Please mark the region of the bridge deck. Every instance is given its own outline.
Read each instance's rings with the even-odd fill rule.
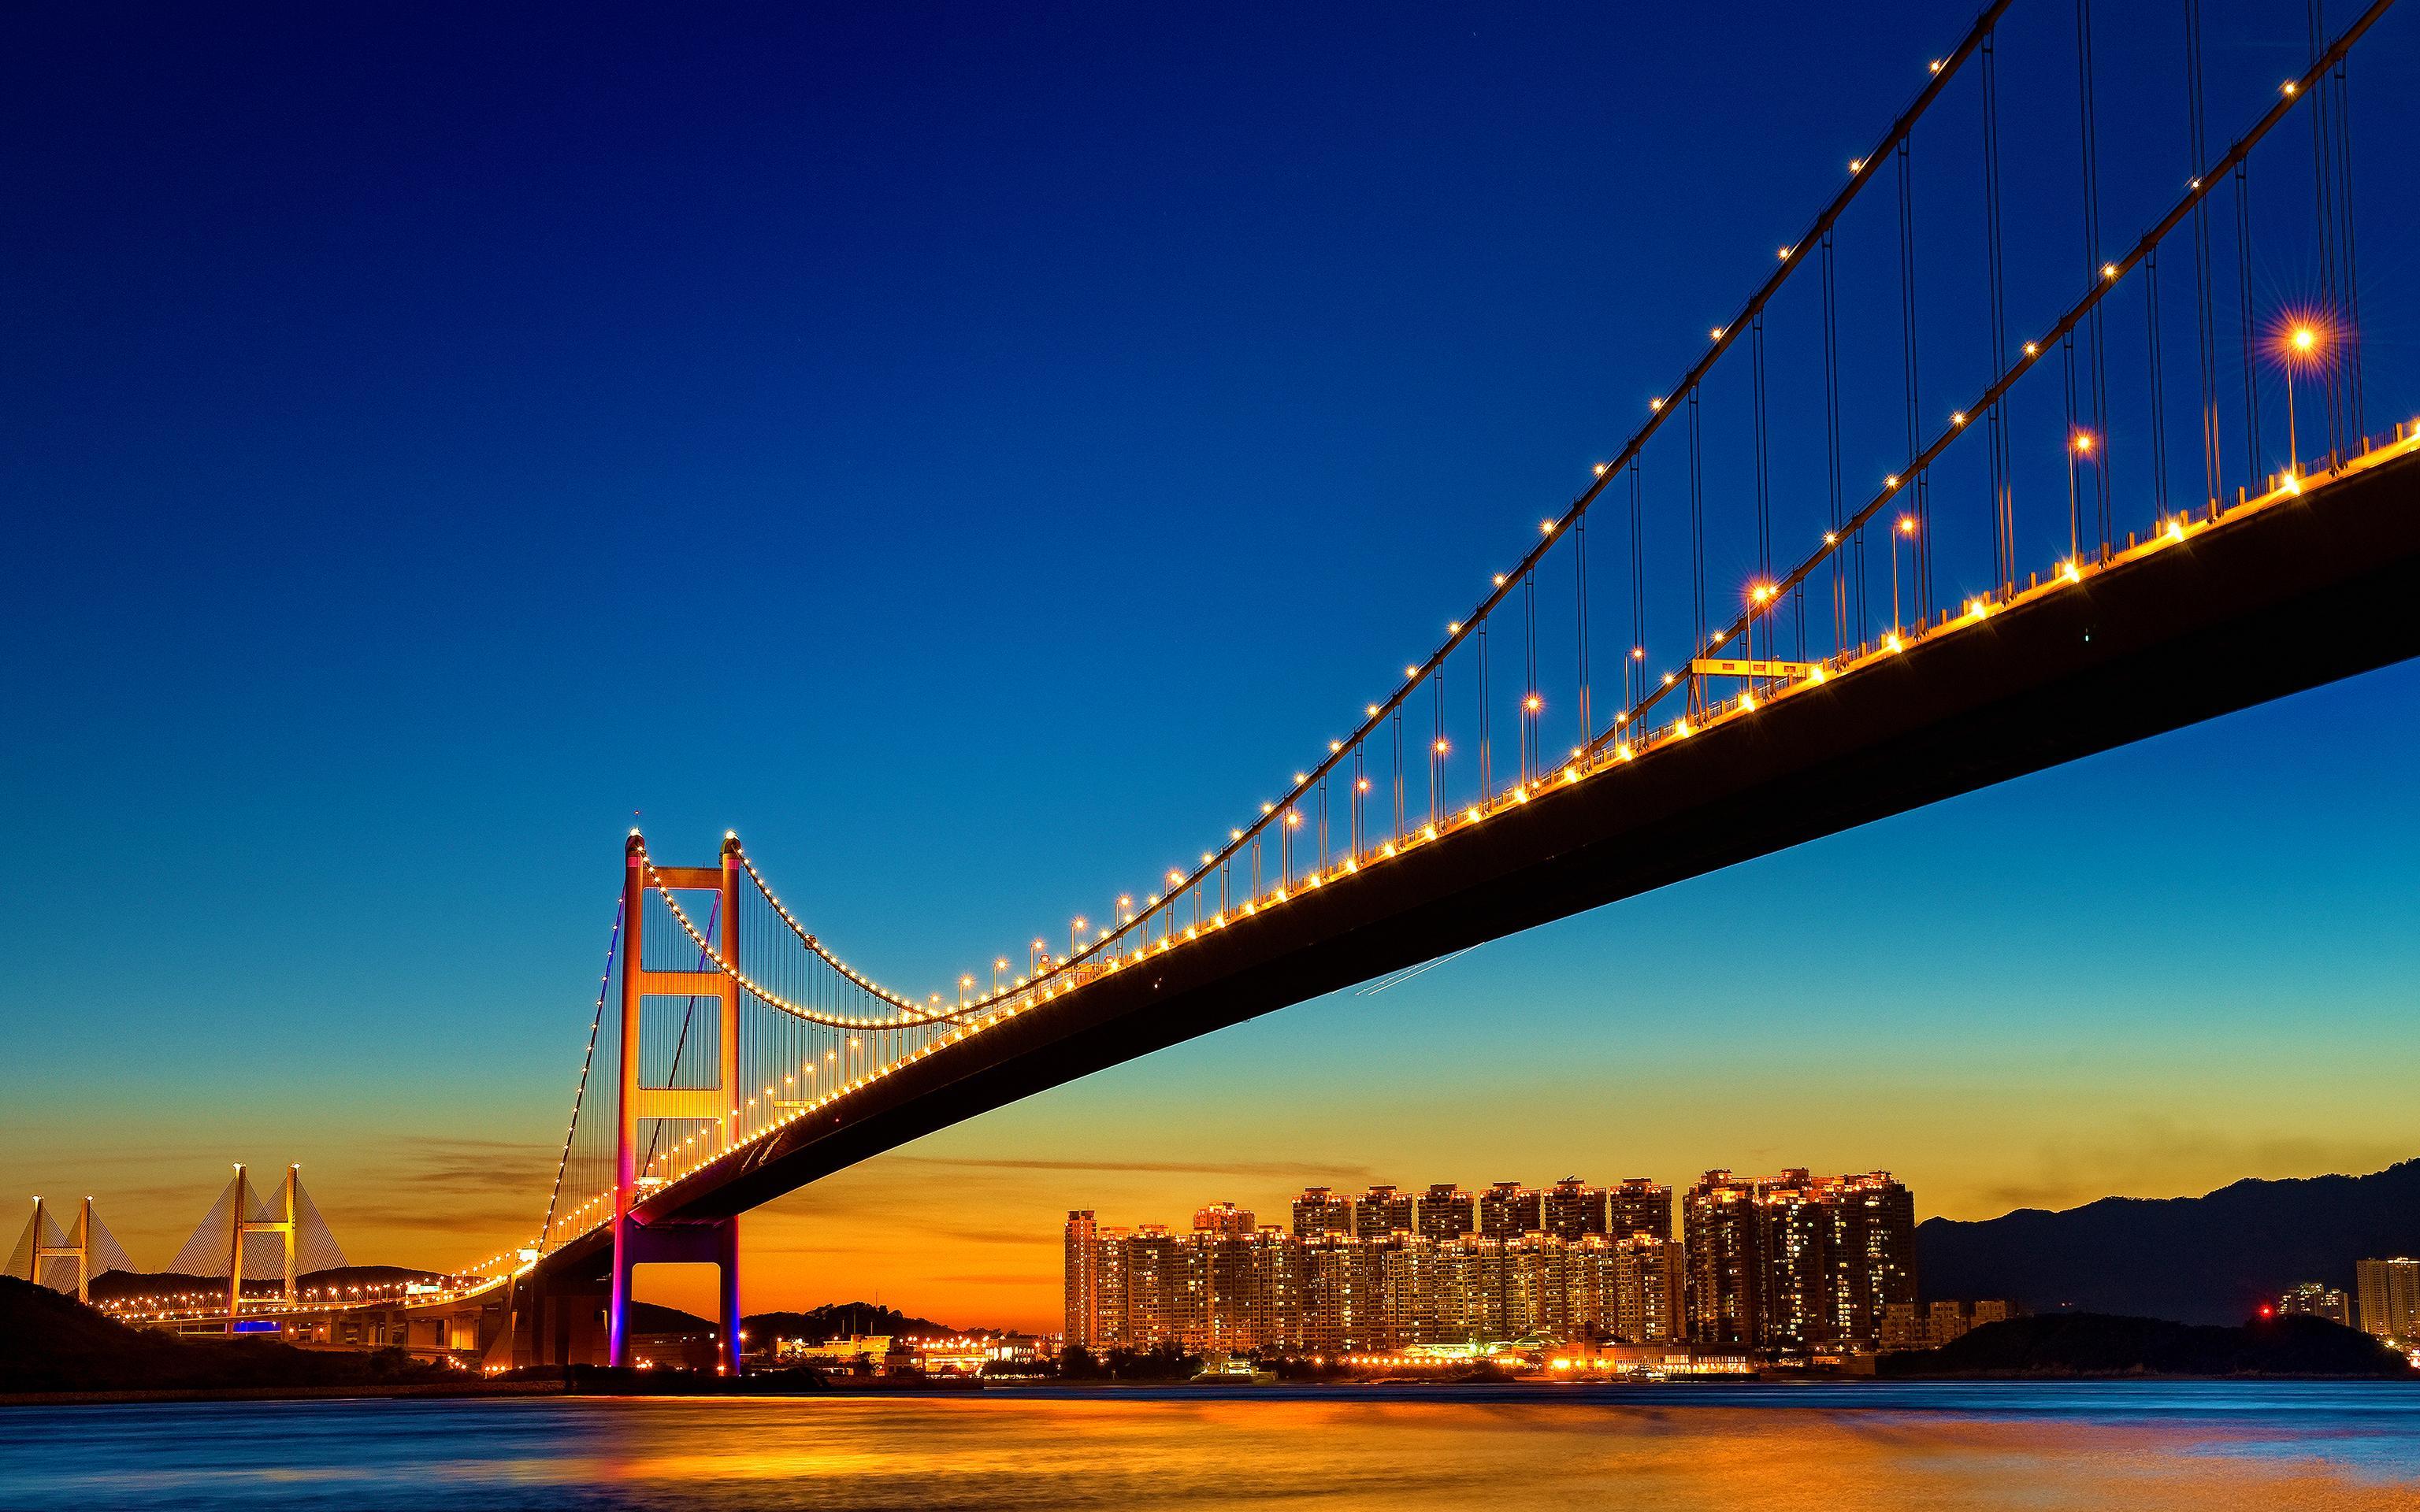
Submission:
[[[1438,839],[1075,990],[909,1064],[644,1198],[637,1213],[648,1225],[708,1219],[742,1211],[854,1163],[1024,1096],[1215,1030],[1436,956],[1895,813],[2420,654],[2409,584],[2420,568],[2420,454],[2368,465],[2299,500],[2229,516],[2178,545],[2140,556],[1736,717]],[[549,1269],[601,1264],[601,1231],[551,1257]]]

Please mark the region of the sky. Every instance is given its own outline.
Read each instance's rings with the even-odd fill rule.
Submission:
[[[935,989],[1191,858],[1350,727],[1621,445],[1957,40],[1967,10],[1885,0],[1846,27],[1823,8],[954,6],[22,7],[4,23],[0,484],[8,498],[0,810],[17,856],[0,899],[0,1193],[94,1198],[140,1262],[164,1265],[237,1162],[296,1162],[352,1258],[446,1267],[524,1239],[552,1179],[632,823],[666,861],[707,861],[729,826],[810,928],[886,981]],[[1976,794],[1486,946],[1400,985],[1312,1001],[976,1119],[782,1199],[745,1221],[749,1308],[874,1297],[956,1323],[1052,1324],[1063,1212],[1174,1223],[1216,1198],[1274,1211],[1298,1186],[1888,1167],[1948,1217],[2381,1165],[2420,1152],[2412,1103],[2415,671],[2399,667]],[[2003,29],[2010,327],[2034,331],[2079,290],[2074,75],[2050,51],[2071,9],[2021,2]],[[2097,38],[2106,244],[2132,241],[2185,176],[2178,24],[2126,12]],[[1889,224],[1845,222],[1841,297],[1854,497],[1906,453]],[[1930,409],[1980,376],[1978,181],[1948,131],[1918,140],[1919,244],[1970,272],[1922,283]],[[2417,399],[2412,258],[2380,147],[2361,147],[2361,274],[2373,430]],[[2210,2],[2211,140],[2231,141],[2304,63],[2303,8]],[[2420,32],[2398,11],[2366,47],[2353,85],[2358,145],[2410,140]],[[1779,517],[1803,539],[1823,508],[1803,361],[1778,382]],[[1752,563],[1737,426],[1713,447],[1712,572],[1736,583]],[[2282,212],[2254,258],[2263,326],[2312,297],[2307,219]],[[2147,496],[2145,431],[2120,359],[2110,477],[2121,501]],[[1971,543],[1944,513],[1941,593],[1973,585]],[[2269,207],[2308,202],[2307,134],[2280,168]],[[2022,564],[2048,568],[2066,520],[2029,513]],[[1677,530],[1670,471],[1653,474],[1650,533]],[[2190,331],[2189,283],[2168,271],[2164,317]],[[1776,307],[1776,357],[1810,329]],[[2284,374],[2261,370],[2272,437]]]

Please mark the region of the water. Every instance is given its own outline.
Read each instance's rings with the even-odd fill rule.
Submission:
[[[0,1508],[1169,1508],[1287,1506],[1312,1509],[1606,1507],[1647,1512],[1927,1509],[2404,1509],[2420,1506],[2420,1388],[2388,1383],[1894,1383],[1726,1386],[996,1391],[955,1397],[408,1399],[0,1409]]]

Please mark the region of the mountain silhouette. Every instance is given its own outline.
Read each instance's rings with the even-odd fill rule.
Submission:
[[[1983,1222],[1929,1219],[1916,1228],[1919,1281],[1926,1298],[2009,1298],[2038,1313],[2064,1310],[2162,1319],[2195,1324],[2239,1324],[2290,1286],[2314,1280],[2352,1293],[2355,1261],[2365,1257],[2420,1254],[2420,1159],[2372,1174],[2281,1180],[2243,1180],[2199,1197],[2163,1199],[2108,1197],[2068,1211],[2023,1210]]]

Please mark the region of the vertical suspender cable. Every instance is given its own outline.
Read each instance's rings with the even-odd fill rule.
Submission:
[[[1402,707],[1400,701],[1392,711],[1390,719],[1393,740],[1393,810],[1390,841],[1401,841],[1404,817],[1404,784]]]
[[[2150,402],[2155,505],[2162,519],[2168,514],[2168,497],[2164,416],[2164,397],[2160,321],[2157,257],[2158,252],[2156,242],[2146,249],[2144,264],[2149,363],[2149,397]]]
[[[1597,737],[1595,717],[1588,711],[1588,511],[1580,511],[1579,520],[1573,520],[1574,548],[1578,552],[1580,585],[1575,608],[1578,611],[1578,638],[1580,641],[1580,748],[1588,748],[1588,743]]]
[[[2240,160],[2235,174],[2242,372],[2245,400],[2247,483],[2260,492],[2264,453],[2259,415],[2252,253],[2252,224],[2249,208],[2248,160]]]
[[[1536,618],[1534,567],[1523,572],[1525,682],[1519,723],[1521,783],[1526,786],[1531,779],[1532,748],[1537,732],[1534,706],[1537,696]]]
[[[1989,322],[1992,371],[1996,374],[2007,372],[2006,330],[1994,34],[1986,34],[1980,48],[1980,85],[1983,108],[1983,146],[1987,257],[1987,317]],[[1993,579],[2003,593],[2013,590],[2014,554],[2011,486],[2004,401],[1994,400],[1988,410],[1986,445],[1993,522]]]
[[[2340,57],[2335,65],[2333,97],[2337,116],[2335,135],[2339,155],[2337,191],[2340,231],[2337,239],[2341,251],[2342,270],[2339,285],[2339,303],[2343,323],[2337,343],[2345,363],[2349,445],[2357,443],[2366,431],[2361,349],[2361,322],[2359,314],[2349,88],[2347,70],[2350,56]]]
[[[1445,711],[1444,665],[1440,662],[1433,678],[1434,731],[1430,752],[1428,806],[1429,823],[1435,824],[1439,820],[1442,784],[1441,764],[1446,748],[1446,719]]]
[[[1761,309],[1752,320],[1750,332],[1756,521],[1758,588],[1763,588],[1771,579],[1771,534],[1765,352],[1762,315]],[[1769,639],[1771,606],[1762,606]],[[1773,655],[1768,638],[1768,656]]]
[[[2220,500],[2224,471],[2220,442],[2210,234],[2206,199],[2196,199],[2193,211],[2195,252],[2196,311],[2200,384],[2199,424],[2207,504],[2214,511]],[[2206,161],[2206,127],[2201,50],[2200,0],[2185,0],[2188,70],[2189,172],[2199,175]]]
[[[1629,652],[1625,656],[1625,712],[1645,696],[1645,609],[1642,539],[1642,494],[1639,457],[1634,454],[1629,466],[1629,527],[1632,584],[1633,636]],[[1635,667],[1641,678],[1637,693],[1630,692],[1630,672]]]
[[[2086,439],[2078,429],[2078,411],[2073,332],[2071,329],[2062,335],[2065,411],[2067,430],[2064,449],[2066,456],[2071,526],[2070,563],[2078,563],[2082,561],[2078,471]]]
[[[2077,0],[2077,43],[2087,280],[2102,279],[2097,177],[2097,128],[2094,100],[2090,0]],[[2099,460],[2093,471],[2099,543],[2102,559],[2108,557],[2111,534],[2105,347],[2102,305],[2096,301],[2087,314],[2094,448]]]
[[[1830,531],[1835,545],[1844,518],[1841,458],[1836,271],[1833,235],[1827,228],[1820,243]],[[1850,642],[1851,607],[1842,551],[1832,552],[1832,584],[1835,650],[1843,650]],[[1862,591],[1862,530],[1858,533],[1859,572],[1854,620],[1861,641],[1865,628]]]
[[[2339,386],[2341,368],[2337,348],[2345,325],[2336,295],[2335,216],[2333,187],[2335,155],[2330,138],[2329,80],[2323,72],[2315,84],[2317,97],[2308,101],[2313,138],[2316,240],[2319,266],[2319,305],[2330,344],[2328,357],[2319,363],[2331,461],[2343,452]],[[2307,0],[2309,61],[2316,65],[2325,44],[2322,36],[2322,0]]]
[[[1580,745],[1584,748],[1593,740],[1590,678],[1586,534],[1587,513],[1583,510],[1575,521],[1576,579],[1575,607],[1578,696],[1578,722],[1580,733]]]
[[[1480,800],[1483,806],[1490,795],[1491,765],[1490,673],[1488,649],[1488,619],[1482,616],[1479,624],[1476,640],[1479,707],[1479,748],[1478,754]],[[1440,688],[1442,685],[1443,663],[1439,663]]]
[[[1901,136],[1897,150],[1904,371],[1906,408],[1907,455],[1912,463],[1921,449],[1920,406],[1910,136]],[[1918,470],[1912,481],[1915,500],[1912,512],[1916,521],[1916,533],[1911,547],[1912,596],[1919,622],[1930,615],[1929,579],[1931,528],[1929,517],[1929,487],[1925,470]]]
[[[1687,438],[1689,457],[1693,610],[1692,637],[1687,655],[1692,660],[1702,653],[1708,640],[1706,599],[1702,476],[1699,393],[1694,383],[1687,392]],[[1689,679],[1688,702],[1695,713],[1699,687],[1694,674]]]

